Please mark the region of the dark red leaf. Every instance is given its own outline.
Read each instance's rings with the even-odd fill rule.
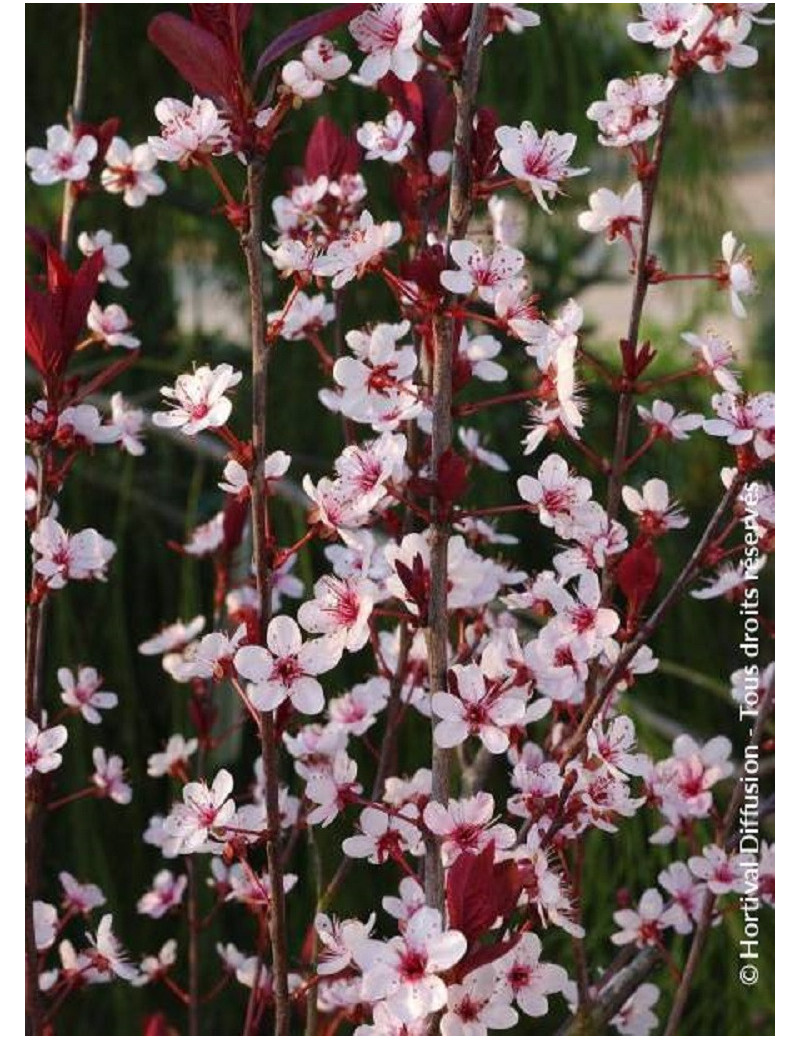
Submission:
[[[244,529],[250,511],[249,500],[240,500],[235,496],[229,495],[223,514],[223,546],[227,552],[234,552],[241,543]]]
[[[192,18],[197,25],[213,34],[234,53],[238,52],[241,36],[251,21],[253,10],[253,4],[190,3]]]
[[[495,111],[489,108],[483,107],[476,112],[472,145],[473,178],[477,181],[488,179],[496,170],[499,157],[499,148],[495,136],[495,131],[499,125],[499,121]]]
[[[46,265],[46,292],[39,292],[26,285],[26,352],[44,379],[50,396],[64,371],[83,331],[89,306],[94,297],[104,262],[102,250],[83,261],[77,273],[73,273],[51,245],[46,242],[44,246]]]
[[[446,900],[450,927],[460,930],[465,936],[470,944],[485,934],[499,917],[506,918],[517,904],[521,888],[521,880],[515,863],[510,861],[494,864],[494,843],[490,842],[479,854],[463,852],[448,870],[446,886]]]
[[[651,542],[647,540],[633,545],[622,557],[616,569],[616,577],[619,585],[628,602],[629,613],[636,616],[650,597],[658,584],[661,571],[661,562],[653,547]]]
[[[148,38],[164,55],[191,86],[199,93],[224,98],[230,97],[236,78],[237,70],[227,49],[213,33],[174,13],[168,12],[153,17],[148,28]]]
[[[359,163],[359,149],[354,137],[348,137],[329,117],[320,117],[315,123],[307,143],[304,160],[304,172],[306,180],[313,181],[323,175],[332,180],[337,180],[344,174],[351,174],[357,172]]]
[[[475,946],[457,966],[455,974],[455,981],[459,981],[466,977],[469,973],[486,964],[491,963],[503,956],[515,947],[521,937],[520,932],[509,938],[498,942]]]
[[[262,53],[256,67],[254,78],[255,81],[265,68],[288,51],[315,36],[326,33],[352,20],[372,5],[365,3],[350,3],[348,4],[334,5],[331,9],[304,18],[292,25],[272,40]]]
[[[437,490],[439,501],[447,504],[455,502],[462,498],[467,487],[467,464],[464,458],[451,449],[447,449],[440,458],[437,469]]]
[[[417,608],[421,625],[427,625],[430,594],[430,576],[419,553],[413,557],[411,568],[398,558],[395,562],[395,568],[399,577],[405,588],[409,599],[414,603]]]
[[[465,35],[469,27],[472,11],[472,4],[464,3],[439,3],[435,4],[425,4],[422,21],[423,27],[445,52],[450,53],[462,49]]]

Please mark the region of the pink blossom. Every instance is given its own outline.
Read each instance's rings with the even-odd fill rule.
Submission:
[[[638,517],[641,529],[650,535],[660,535],[674,529],[682,529],[688,525],[688,517],[669,500],[669,490],[666,482],[656,477],[645,482],[641,494],[633,487],[627,485],[622,488],[622,498],[627,508]]]
[[[488,1035],[489,1030],[504,1030],[513,1027],[518,1022],[518,1014],[510,1007],[510,997],[496,988],[495,968],[489,964],[470,972],[461,984],[453,984],[447,988],[447,1009],[442,1016],[440,1031],[442,1035],[466,1035],[479,1036]]]
[[[233,661],[238,672],[251,683],[247,691],[253,704],[260,711],[273,710],[289,698],[296,710],[309,714],[317,714],[324,707],[324,694],[316,676],[335,667],[341,655],[341,643],[334,639],[324,637],[304,643],[297,623],[289,617],[279,615],[270,621],[267,631],[267,648],[256,646],[245,646],[238,650]]]
[[[692,348],[698,359],[698,364],[704,374],[710,374],[724,390],[737,395],[741,393],[741,387],[735,374],[728,368],[735,360],[735,354],[731,343],[714,332],[709,330],[703,337],[690,333],[683,334],[682,339]]]
[[[62,757],[58,750],[67,743],[68,733],[66,727],[62,725],[57,725],[50,728],[40,728],[32,719],[26,718],[25,723],[25,775],[26,779],[31,776],[33,772],[45,773],[53,771],[61,765]]]
[[[181,904],[187,883],[187,878],[184,874],[176,878],[170,870],[162,870],[157,873],[153,880],[151,889],[140,898],[137,904],[137,911],[141,914],[158,919]]]
[[[494,800],[491,794],[480,792],[474,796],[459,800],[449,799],[446,807],[436,802],[428,802],[424,810],[423,819],[428,829],[442,840],[441,848],[443,864],[449,867],[462,852],[479,853],[492,841],[496,849],[507,849],[515,844],[516,836],[512,828],[504,824],[491,822],[494,812]]]
[[[610,1024],[614,1026],[621,1035],[646,1036],[658,1027],[658,1018],[652,1009],[659,999],[660,991],[653,983],[644,983],[637,988],[629,999],[625,1002],[617,1015],[612,1018]],[[644,6],[684,6],[693,7],[693,4],[681,5],[641,5]]]
[[[305,796],[315,806],[307,815],[308,825],[320,824],[324,827],[332,823],[341,810],[363,791],[362,786],[356,782],[357,770],[357,763],[348,757],[346,752],[340,751],[335,754],[330,772],[313,773],[307,782]]]
[[[292,342],[307,339],[309,332],[317,332],[332,322],[335,316],[335,308],[321,293],[312,297],[299,290],[295,296],[288,311],[284,314],[283,310],[271,312],[267,315],[267,325],[273,325],[281,318],[280,335],[284,340]]]
[[[672,404],[661,400],[655,400],[650,409],[642,405],[637,406],[638,413],[642,420],[650,429],[653,436],[671,440],[687,440],[691,431],[696,429],[703,425],[703,416],[695,413],[678,413]]]
[[[689,934],[701,917],[704,893],[704,886],[696,881],[685,863],[677,860],[658,874],[658,882],[671,897],[673,906],[680,912],[675,915],[673,927],[678,934]]]
[[[639,947],[658,944],[664,929],[673,926],[680,917],[675,907],[665,909],[663,898],[656,888],[650,888],[642,895],[637,910],[625,909],[616,911],[613,916],[620,930],[611,936],[612,943],[620,946],[634,943]]]
[[[508,729],[521,720],[525,712],[524,702],[513,692],[493,691],[489,686],[479,666],[475,664],[453,666],[449,673],[450,692],[435,692],[432,699],[433,713],[441,720],[435,725],[434,738],[438,747],[453,747],[464,742],[468,736],[478,736],[487,750],[494,754],[500,754],[509,747]]]
[[[621,238],[632,242],[633,228],[641,223],[642,211],[642,192],[640,182],[636,181],[621,197],[608,188],[601,188],[589,195],[590,209],[581,213],[578,218],[579,226],[585,231],[592,234],[603,233],[609,243]]]
[[[353,961],[355,950],[370,937],[376,917],[373,913],[365,924],[355,919],[338,920],[323,913],[318,913],[314,920],[314,927],[322,945],[319,956],[317,968],[320,975],[324,976],[337,974],[349,966]]]
[[[59,414],[57,432],[62,442],[69,440],[79,445],[89,445],[110,444],[116,442],[119,438],[120,432],[114,424],[104,424],[102,417],[95,406],[88,404],[78,404],[66,408]]]
[[[416,73],[419,61],[414,49],[422,29],[421,17],[424,5],[417,3],[390,3],[377,5],[350,21],[349,29],[360,50],[367,55],[359,70],[359,77],[368,85],[374,85],[391,70],[402,81],[410,81]]]
[[[179,620],[165,627],[154,636],[142,642],[138,648],[140,653],[147,656],[162,654],[182,649],[200,633],[205,625],[205,616],[198,615],[186,623]]]
[[[101,711],[114,708],[119,701],[116,693],[100,690],[103,679],[93,667],[80,667],[76,675],[68,668],[59,668],[57,673],[58,681],[62,689],[61,700],[70,708],[78,712],[89,724],[99,724],[101,720]]]
[[[702,856],[691,856],[688,861],[688,866],[694,876],[705,882],[709,890],[718,896],[732,892],[743,893],[748,890],[744,870],[747,858],[737,853],[729,854],[723,849],[715,845],[705,845]]]
[[[649,73],[626,80],[612,79],[608,85],[605,100],[593,102],[587,111],[588,118],[598,123],[600,143],[606,146],[620,148],[645,141],[656,133],[660,124],[660,108],[673,86],[673,80],[656,73]]]
[[[216,428],[225,424],[232,409],[231,401],[223,395],[241,382],[242,374],[227,364],[221,364],[212,369],[208,364],[201,366],[191,373],[184,373],[177,377],[174,387],[162,386],[161,392],[168,402],[175,402],[171,411],[154,413],[153,421],[157,426],[181,429],[185,435],[194,435],[207,428]]]
[[[658,49],[668,49],[674,47],[681,41],[696,11],[696,5],[692,3],[640,3],[643,21],[629,23],[627,29],[628,35],[638,43],[650,43]]]
[[[757,290],[751,257],[747,254],[745,245],[738,242],[732,232],[728,231],[723,235],[721,247],[723,262],[721,278],[728,289],[732,312],[738,319],[747,318],[747,312],[740,298],[754,295]]]
[[[566,990],[568,980],[566,972],[562,967],[541,961],[542,945],[537,935],[524,933],[512,949],[496,962],[494,966],[498,982],[498,991],[508,1000],[515,1001],[524,1014],[535,1019],[548,1013],[548,996]]]
[[[354,858],[365,858],[371,863],[377,865],[399,857],[406,851],[417,854],[421,851],[421,834],[417,826],[405,818],[413,814],[413,807],[406,807],[402,817],[373,807],[366,807],[360,814],[357,833],[345,839],[341,845],[345,855]]]
[[[31,169],[31,180],[38,185],[51,185],[61,181],[78,182],[86,179],[89,174],[90,164],[97,154],[98,143],[95,137],[89,134],[85,134],[76,138],[73,132],[60,125],[54,125],[48,128],[46,135],[46,148],[31,147],[26,152],[26,163]]]
[[[454,966],[466,953],[467,943],[461,932],[454,930],[443,931],[439,911],[425,907],[410,919],[402,936],[393,938],[386,943],[371,942],[362,944],[356,951],[356,958],[364,973],[363,994],[367,1001],[385,1000],[389,1010],[403,1022],[412,1022],[444,1007],[447,1002],[447,987],[438,974]]]
[[[64,893],[62,905],[67,912],[73,912],[88,915],[92,910],[102,906],[106,903],[106,899],[100,888],[93,884],[81,884],[69,872],[61,871],[58,877]]]
[[[160,136],[149,136],[148,142],[157,160],[185,164],[194,160],[202,162],[208,157],[225,155],[232,150],[229,124],[222,117],[211,99],[194,96],[191,107],[179,100],[171,98],[162,98],[155,107],[155,114],[162,127]]]
[[[101,797],[107,797],[118,804],[124,805],[129,804],[132,798],[132,791],[130,786],[124,779],[126,771],[122,757],[118,755],[107,755],[104,749],[100,747],[94,747],[92,754],[95,771],[91,778]]]
[[[143,455],[146,450],[140,436],[144,425],[144,412],[140,409],[129,407],[125,400],[120,392],[115,392],[111,398],[111,423],[118,432],[120,446],[129,454],[135,457]]]
[[[116,550],[114,543],[104,538],[92,527],[71,535],[52,517],[44,517],[31,535],[31,545],[38,556],[34,564],[35,571],[42,576],[47,586],[53,590],[63,588],[68,580],[105,580],[107,567]]]
[[[194,737],[187,740],[180,734],[175,734],[170,737],[163,752],[157,752],[150,755],[148,759],[147,771],[149,776],[156,777],[171,775],[180,775],[180,771],[185,769],[191,756],[196,752],[199,743]]]
[[[365,159],[370,160],[381,159],[390,164],[400,163],[406,158],[415,129],[414,124],[404,119],[400,112],[392,109],[381,123],[368,121],[358,128],[356,135],[358,142],[366,151]]]
[[[100,229],[92,234],[85,232],[80,233],[77,240],[78,247],[84,256],[89,257],[99,250],[103,251],[104,267],[99,278],[99,282],[106,282],[116,288],[125,288],[129,284],[126,278],[121,274],[121,269],[129,263],[131,256],[129,248],[125,244],[118,242],[114,242],[112,234],[106,230]]]
[[[703,71],[713,74],[720,73],[730,66],[734,68],[749,68],[756,64],[758,57],[756,48],[742,42],[749,34],[751,27],[751,21],[747,16],[718,19],[706,5],[694,5],[696,13],[686,31],[683,43],[685,48],[690,51],[699,45],[700,59],[697,64]]]
[[[110,304],[105,308],[101,308],[94,300],[90,306],[87,318],[87,324],[98,339],[106,343],[109,347],[120,346],[129,349],[137,349],[140,345],[140,340],[129,332],[132,324],[124,308],[117,304]]]
[[[127,954],[112,931],[113,921],[112,915],[108,914],[102,917],[95,936],[86,933],[89,946],[83,955],[91,966],[84,974],[88,982],[107,981],[116,976],[126,981],[131,981],[138,975],[135,967],[129,963]]]
[[[332,277],[332,289],[339,289],[355,278],[359,278],[368,270],[380,263],[385,252],[400,240],[402,232],[400,223],[389,221],[376,224],[371,214],[365,210],[355,224],[342,238],[334,240],[328,247],[325,253],[313,262],[313,273],[323,277]]]
[[[562,537],[569,537],[570,526],[576,514],[577,508],[591,498],[591,484],[585,477],[571,476],[566,462],[560,455],[552,454],[543,461],[539,469],[537,477],[523,476],[518,479],[517,486],[521,498],[538,509],[539,520],[545,526],[554,528],[556,534]]]
[[[150,144],[146,142],[131,148],[125,140],[119,137],[113,137],[104,157],[105,167],[101,174],[101,184],[106,191],[115,194],[122,194],[124,203],[129,207],[136,208],[143,206],[148,197],[161,195],[166,189],[166,184],[154,170],[158,160]]]
[[[230,773],[223,769],[218,772],[210,789],[204,781],[191,782],[185,785],[182,792],[183,802],[175,804],[163,824],[165,834],[174,839],[175,851],[190,853],[200,850],[208,840],[224,829],[234,815],[235,807],[230,795],[233,789],[233,779]]]
[[[560,134],[552,130],[545,131],[541,136],[530,122],[524,121],[520,127],[500,126],[494,134],[501,148],[500,160],[505,169],[514,177],[529,188],[543,210],[549,211],[546,198],[553,199],[560,191],[561,184],[564,180],[587,173],[589,167],[573,168],[567,164],[577,144],[577,137],[572,133]]]
[[[457,266],[457,270],[444,270],[440,276],[441,284],[450,292],[461,295],[468,295],[477,290],[479,297],[487,303],[493,302],[499,290],[509,285],[518,275],[524,265],[524,255],[519,251],[509,247],[499,247],[487,254],[478,246],[468,240],[456,240],[450,244],[450,253]]]

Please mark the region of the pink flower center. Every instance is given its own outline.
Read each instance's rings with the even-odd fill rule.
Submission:
[[[275,661],[270,679],[282,683],[286,688],[290,687],[301,677],[305,674],[295,655],[291,655]]]
[[[396,386],[396,379],[394,375],[396,368],[396,363],[391,362],[374,367],[371,372],[367,381],[367,387],[369,391],[384,395]]]
[[[515,963],[508,973],[507,978],[508,983],[515,993],[529,985],[531,978],[531,972],[529,967],[523,964]]]
[[[480,826],[473,824],[468,824],[464,823],[457,826],[454,830],[451,835],[452,840],[464,851],[477,851],[483,830]]]
[[[482,702],[476,703],[469,703],[464,706],[464,718],[472,732],[476,732],[487,721],[487,710]]]
[[[427,961],[427,955],[422,951],[413,950],[409,949],[402,955],[398,970],[401,977],[405,982],[417,982],[423,979],[426,973]]]
[[[464,1022],[474,1022],[478,1020],[483,1005],[475,1001],[470,996],[466,995],[458,1002],[454,1009],[459,1018]]]

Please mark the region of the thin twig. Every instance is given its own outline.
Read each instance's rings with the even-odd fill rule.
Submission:
[[[41,869],[44,814],[41,802],[41,784],[35,772],[26,782],[25,873],[26,1034],[39,1036],[43,1024],[33,912],[33,904],[39,893]],[[49,599],[45,598],[31,603],[26,613],[25,717],[39,723],[41,716],[41,691],[44,662],[45,628]],[[92,5],[81,4],[76,78],[72,106],[68,113],[68,122],[71,127],[83,118],[88,74],[88,62],[91,44]],[[72,238],[72,218],[75,202],[71,184],[67,182],[65,186],[59,238],[61,256],[67,258]],[[50,504],[45,478],[46,458],[40,447],[35,453],[37,468],[37,498],[36,525],[49,512]],[[31,577],[32,588],[36,577],[35,571]]]
[[[80,23],[75,85],[72,104],[68,112],[67,123],[72,130],[84,119],[88,77],[88,69],[92,40],[93,5],[82,3],[80,7]],[[66,260],[71,246],[73,220],[77,197],[70,181],[65,182],[59,237],[59,247],[62,258]]]
[[[463,238],[471,213],[471,156],[472,126],[488,9],[486,4],[474,4],[472,11],[462,78],[454,84],[456,120],[446,236],[446,250],[452,240]],[[430,529],[430,597],[427,635],[429,683],[431,694],[445,688],[448,663],[447,564],[450,527],[447,517],[441,515],[439,503],[435,500],[430,504],[434,519]],[[441,458],[449,450],[452,440],[452,376],[454,341],[453,319],[442,315],[434,321],[434,355],[432,379],[432,404],[431,471],[435,478]],[[444,910],[444,880],[439,841],[432,835],[426,839],[425,868],[426,905]],[[432,741],[432,800],[446,803],[449,792],[450,753]],[[432,714],[432,726],[436,725],[436,718]]]
[[[271,598],[271,569],[269,559],[267,501],[264,483],[264,462],[266,455],[266,429],[269,347],[265,339],[265,324],[261,250],[264,171],[263,160],[256,158],[249,163],[247,170],[247,187],[249,226],[241,241],[247,267],[250,301],[250,321],[252,364],[252,431],[253,453],[252,525],[256,582],[260,605],[260,643],[266,646],[266,631],[270,620]],[[269,926],[272,957],[272,979],[275,1008],[274,1035],[286,1035],[289,1029],[288,958],[280,842],[281,819],[278,801],[279,787],[278,763],[279,749],[276,737],[274,712],[266,711],[261,714],[261,748],[264,771],[268,830],[266,841],[267,860],[271,891]]]

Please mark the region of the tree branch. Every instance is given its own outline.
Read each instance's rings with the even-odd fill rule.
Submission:
[[[265,646],[271,608],[271,569],[269,559],[269,529],[264,478],[264,460],[266,456],[266,437],[269,347],[265,339],[265,322],[262,277],[262,253],[261,249],[264,171],[263,160],[257,157],[250,161],[247,170],[247,187],[249,226],[242,239],[248,274],[252,363],[252,440],[254,453],[251,504],[256,585],[260,604],[259,642]],[[261,750],[264,769],[267,824],[266,850],[271,892],[269,919],[273,989],[275,1005],[275,1035],[287,1035],[289,1026],[288,960],[282,866],[280,852],[280,828],[278,758],[274,712],[266,711],[261,714]]]
[[[445,247],[465,234],[471,212],[471,150],[473,117],[487,20],[487,4],[473,4],[465,59],[461,80],[455,83],[456,121]],[[447,564],[450,525],[447,518],[441,515],[438,501],[430,504],[434,519],[431,528],[429,627],[427,633],[430,694],[446,688],[448,660]],[[433,322],[434,356],[432,379],[433,407],[431,450],[431,471],[435,480],[440,460],[452,443],[452,377],[454,337],[453,319],[441,315]],[[427,905],[442,910],[444,905],[444,881],[439,842],[431,835],[426,841],[425,870],[425,891]],[[437,747],[432,737],[432,800],[445,803],[448,799],[450,755],[448,751]],[[437,724],[432,714],[432,728]]]

